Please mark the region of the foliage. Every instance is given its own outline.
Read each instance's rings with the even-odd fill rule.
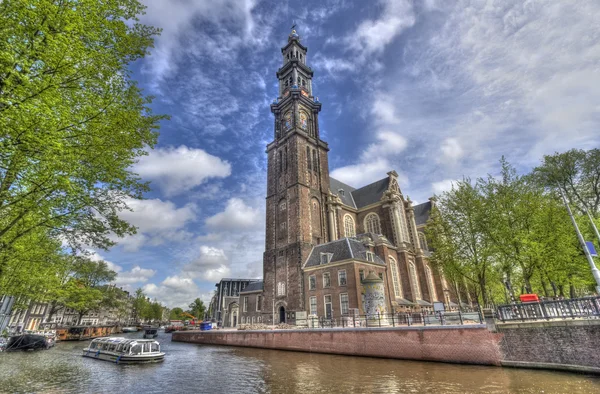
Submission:
[[[546,156],[544,166],[536,168],[533,173],[522,176],[502,157],[500,177],[489,176],[473,182],[468,178],[456,183],[451,190],[436,197],[430,220],[426,230],[429,241],[434,251],[432,261],[441,268],[447,280],[459,295],[469,295],[483,303],[508,301],[510,296],[515,297],[517,293],[530,293],[535,292],[548,296],[566,295],[567,289],[570,296],[588,294],[594,283],[566,210],[555,189],[544,187],[550,184],[540,181],[551,179],[557,174],[570,174],[573,168],[573,159],[584,161],[575,167],[584,169],[579,176],[561,178],[571,190],[573,199],[584,195],[580,202],[596,200],[593,195],[594,186],[591,174],[596,152],[571,151],[564,154],[556,154],[553,160]],[[551,170],[543,167],[552,162]],[[596,174],[600,174],[600,168],[596,168]]]
[[[63,0],[7,0],[0,3],[0,286],[2,292],[15,295],[20,299],[51,299],[53,294],[64,303],[59,287],[65,285],[64,264],[70,259],[66,253],[89,247],[108,248],[114,243],[110,235],[121,236],[135,232],[135,228],[118,217],[119,212],[127,208],[127,199],[140,198],[147,187],[131,169],[131,165],[156,144],[158,122],[165,117],[152,114],[150,109],[151,97],[144,96],[131,77],[130,64],[146,55],[158,30],[138,23],[137,17],[145,9],[138,0]],[[82,308],[92,302],[96,284],[90,282],[89,273],[79,272],[83,276],[78,278],[69,303]]]
[[[183,320],[184,316],[183,315],[184,312],[183,309],[179,307],[174,307],[176,308],[171,309],[169,317],[170,320]]]
[[[196,317],[196,319],[202,320],[204,316],[206,309],[204,304],[203,301],[198,298],[196,298],[193,302],[188,305],[189,310],[188,313]]]

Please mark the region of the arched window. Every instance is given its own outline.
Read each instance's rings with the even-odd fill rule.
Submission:
[[[315,150],[313,150],[313,170],[316,172],[318,172],[317,155],[317,151]]]
[[[425,234],[421,233],[423,232],[418,232],[419,243],[422,250],[428,250],[427,240],[426,239]]]
[[[416,269],[416,267],[413,262],[409,262],[409,272],[412,284],[413,293],[413,297],[415,300],[422,299],[422,297],[420,289],[418,275]]]
[[[429,287],[430,297],[430,302],[438,301],[437,300],[437,292],[436,294],[435,284],[432,272],[429,266],[425,265],[425,269],[428,283]]]
[[[260,315],[257,319],[257,322],[260,323],[261,323],[261,317]]]
[[[308,170],[311,170],[311,156],[310,149],[307,145],[306,149],[307,165]]]
[[[241,319],[241,323],[244,324],[245,322],[245,317],[242,317]]]
[[[396,212],[398,213],[400,229],[400,235],[401,241],[408,242],[410,242],[408,234],[407,225],[404,210],[405,209],[401,208]]]
[[[365,221],[365,227],[366,231],[372,233],[377,234],[381,234],[381,229],[379,216],[375,213],[371,213],[366,216]]]
[[[251,321],[253,325],[255,322],[255,317],[254,318],[253,316]]]
[[[347,213],[344,217],[344,231],[345,237],[354,237],[356,234],[355,228],[355,224],[353,218],[349,215]]]
[[[288,150],[286,145],[284,152],[284,170],[287,171],[288,156],[288,152],[287,152]]]
[[[278,154],[279,158],[279,171],[282,172],[283,166],[282,152],[280,150]]]
[[[398,268],[396,260],[391,257],[389,258],[390,270],[391,268],[393,286],[394,290],[394,294],[396,298],[401,298],[403,297],[402,290],[399,273],[398,272]]]

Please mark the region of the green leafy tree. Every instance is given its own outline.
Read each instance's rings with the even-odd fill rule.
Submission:
[[[176,307],[172,309],[171,309],[169,317],[170,320],[183,320],[184,316],[183,315],[184,312],[182,308]]]
[[[15,264],[29,267],[25,270],[32,273],[36,264],[60,252],[60,247],[43,250],[44,238],[65,241],[74,250],[86,245],[105,248],[113,245],[110,234],[121,236],[135,232],[135,228],[118,217],[118,213],[126,208],[128,199],[141,197],[147,187],[130,168],[150,148],[156,144],[158,122],[165,117],[153,115],[150,108],[151,98],[143,95],[131,77],[130,64],[146,55],[158,30],[138,23],[137,17],[145,8],[136,0],[113,0],[107,1],[85,0],[8,0],[0,3],[0,279],[9,271],[11,277],[16,273]],[[11,278],[14,287],[27,286],[28,277]],[[36,238],[37,244],[27,240],[32,236]]]
[[[204,304],[203,301],[198,298],[196,298],[193,302],[188,305],[189,311],[190,314],[194,316],[199,320],[203,319],[206,309]]]

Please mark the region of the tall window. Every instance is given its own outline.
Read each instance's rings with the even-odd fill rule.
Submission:
[[[279,282],[277,288],[277,295],[280,296],[284,296],[285,294],[285,283],[283,282]]]
[[[400,235],[402,241],[406,242],[410,242],[408,234],[408,230],[407,225],[404,209],[400,208],[398,211],[400,230],[401,234]]]
[[[324,288],[328,288],[331,286],[331,282],[330,273],[329,274],[328,272],[323,274],[323,286]]]
[[[409,271],[412,284],[414,299],[422,299],[421,291],[420,290],[419,281],[417,273],[416,268],[413,262],[409,262]]]
[[[246,295],[243,300],[243,312],[247,312],[248,310],[248,298]]]
[[[347,293],[343,293],[345,294],[340,294],[340,306],[341,314],[343,315],[347,315],[348,313],[349,306],[348,295]]]
[[[288,150],[286,145],[284,152],[284,170],[287,171],[288,163],[287,165],[288,161],[287,155],[288,157]]]
[[[310,149],[307,145],[306,150],[307,166],[308,170],[311,170],[311,156]]]
[[[316,275],[310,275],[309,278],[309,290],[315,290],[316,288]]]
[[[317,315],[317,297],[313,296],[314,297],[310,297],[310,315]]]
[[[359,275],[361,283],[362,281],[362,279],[363,281],[365,277],[364,273],[364,270],[362,269],[360,270],[359,271]]]
[[[338,270],[338,282],[339,286],[346,286],[347,283],[346,270]]]
[[[392,279],[394,291],[394,294],[396,298],[402,298],[402,292],[400,279],[398,271],[398,267],[396,261],[396,260],[391,257],[390,256],[389,261],[390,267],[392,275]]]
[[[350,215],[346,214],[344,217],[344,225],[345,237],[353,237],[356,235],[355,228],[355,224],[353,219]]]
[[[421,232],[418,232],[419,243],[422,250],[428,250],[428,247],[425,235]]]
[[[432,272],[429,266],[425,265],[425,270],[429,287],[430,297],[430,302],[436,301],[437,297],[434,280]]]
[[[317,155],[317,151],[315,150],[313,150],[313,170],[316,172],[318,172],[318,166]]]
[[[261,307],[262,297],[261,295],[257,295],[256,307],[256,311],[261,311]]]
[[[379,216],[375,213],[371,213],[366,216],[365,221],[365,227],[367,231],[368,232],[376,234],[381,234],[381,229]]]

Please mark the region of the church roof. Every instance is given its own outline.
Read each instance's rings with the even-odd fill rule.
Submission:
[[[378,202],[381,198],[384,192],[388,189],[389,183],[389,178],[385,178],[375,182],[353,191],[352,196],[354,199],[357,208],[361,208],[372,204]]]
[[[358,189],[356,189],[334,178],[330,178],[330,191],[341,198],[343,204],[351,207],[357,209],[376,203],[380,200],[384,192],[388,189],[389,183],[389,178],[385,178]],[[345,191],[342,194],[340,189]]]
[[[351,193],[356,189],[334,178],[330,177],[330,189],[332,193],[340,197],[343,204],[354,208],[357,208]],[[341,189],[344,192],[340,192]]]
[[[366,261],[367,259],[366,253],[369,249],[362,242],[355,238],[342,238],[342,239],[314,246],[304,266],[306,268],[308,267],[321,266],[321,253],[328,253],[332,254],[329,264],[339,261],[351,259],[362,260]],[[379,256],[375,255],[375,264],[385,265],[385,263]]]
[[[431,201],[427,201],[427,202],[417,205],[413,206],[414,210],[415,222],[417,226],[422,225],[426,223],[430,216],[432,205]]]
[[[263,289],[263,281],[258,281],[256,282],[252,282],[247,285],[240,293],[243,293],[257,291],[262,291]]]

